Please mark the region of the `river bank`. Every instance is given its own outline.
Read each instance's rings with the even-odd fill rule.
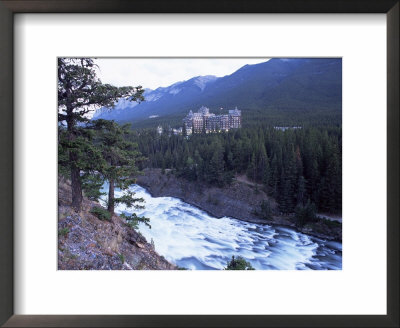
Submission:
[[[58,269],[63,270],[172,270],[177,269],[175,265],[169,262],[155,251],[154,246],[139,233],[127,225],[124,219],[115,214],[108,220],[101,220],[90,211],[95,207],[100,207],[99,203],[83,198],[82,209],[78,214],[71,207],[71,187],[69,181],[60,180],[58,187]]]
[[[260,209],[260,205],[263,200],[268,200],[271,205],[272,209],[276,211],[277,205],[275,201],[267,196],[265,192],[256,186],[252,186],[245,182],[236,180],[229,186],[222,188],[214,187],[210,187],[204,184],[196,182],[190,182],[181,178],[177,178],[172,172],[168,171],[163,174],[161,169],[145,169],[142,175],[137,178],[137,184],[147,189],[150,194],[155,197],[173,197],[178,198],[189,204],[193,205],[218,218],[225,217],[230,217],[249,222],[261,224],[269,224],[287,226],[309,235],[324,239],[341,241],[342,235],[341,224],[337,223],[332,224],[322,219],[312,224],[308,224],[301,228],[296,228],[293,216],[287,216],[273,215],[271,221],[261,218],[255,214]]]

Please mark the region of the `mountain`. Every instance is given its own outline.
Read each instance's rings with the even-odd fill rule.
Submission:
[[[272,112],[299,113],[317,111],[321,113],[335,113],[341,117],[342,89],[342,62],[340,58],[319,58],[279,59],[275,58],[261,64],[246,65],[230,75],[218,78],[214,76],[200,76],[181,82],[176,83],[168,87],[161,87],[154,90],[146,90],[145,95],[146,101],[138,104],[121,100],[113,111],[102,109],[95,113],[94,118],[113,119],[117,121],[134,122],[159,117],[182,116],[190,110],[197,110],[202,104],[213,110],[221,108],[229,109],[236,106],[241,109],[244,116],[252,111],[265,112]]]
[[[203,92],[206,87],[218,79],[217,77],[210,75],[206,76],[198,76],[186,81],[175,83],[167,87],[160,87],[154,90],[146,89],[144,93],[145,101],[140,104],[123,99],[118,102],[113,110],[104,107],[100,109],[94,114],[92,119],[97,119],[101,118],[119,121],[127,121],[139,118],[143,119],[156,117],[173,113],[174,108],[184,108],[181,104],[189,104],[194,99],[198,98]]]

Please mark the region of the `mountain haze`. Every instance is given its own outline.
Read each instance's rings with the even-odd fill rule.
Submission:
[[[252,111],[266,112],[270,111],[277,112],[293,113],[314,111],[341,114],[342,92],[342,63],[340,58],[329,58],[311,59],[304,58],[300,59],[272,59],[263,63],[244,66],[230,75],[222,77],[216,77],[211,75],[194,77],[186,81],[176,83],[168,87],[161,87],[154,90],[147,89],[144,94],[146,101],[139,104],[121,100],[113,111],[103,108],[97,111],[93,118],[111,119],[122,122],[137,122],[151,118],[184,115],[190,110],[197,110],[200,106],[204,105],[215,111],[220,108],[229,109],[236,106],[243,111],[243,115]]]

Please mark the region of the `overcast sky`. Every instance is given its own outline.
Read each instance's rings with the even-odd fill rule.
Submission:
[[[144,88],[155,89],[160,86],[165,87],[177,82],[187,80],[193,77],[201,75],[214,75],[219,77],[231,74],[241,67],[247,64],[254,64],[264,62],[269,58],[237,58],[221,59],[201,58],[197,59],[189,58],[182,59],[176,58],[171,59],[167,58],[150,58],[142,59],[120,58],[100,58],[95,61],[99,65],[100,69],[98,74],[102,82],[112,84],[116,86],[136,86],[140,85]]]

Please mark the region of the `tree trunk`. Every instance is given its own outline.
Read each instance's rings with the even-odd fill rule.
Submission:
[[[109,187],[108,204],[108,210],[113,216],[114,212],[114,179],[110,179],[109,182]]]
[[[73,150],[69,150],[69,157],[71,172],[71,181],[72,203],[72,207],[76,210],[74,211],[80,212],[83,198],[82,191],[82,186],[80,176],[80,168],[76,166],[77,160],[78,160],[78,156]],[[66,113],[69,113],[69,117],[66,119],[67,123],[68,137],[69,141],[73,141],[76,137],[74,131],[74,122],[72,116],[72,110],[69,105]]]
[[[80,176],[80,172],[79,168],[77,168],[75,164],[74,165],[75,161],[76,154],[70,152],[71,174],[71,180],[72,202],[72,206],[78,213],[81,209],[81,206],[83,198],[82,195],[82,190]]]

